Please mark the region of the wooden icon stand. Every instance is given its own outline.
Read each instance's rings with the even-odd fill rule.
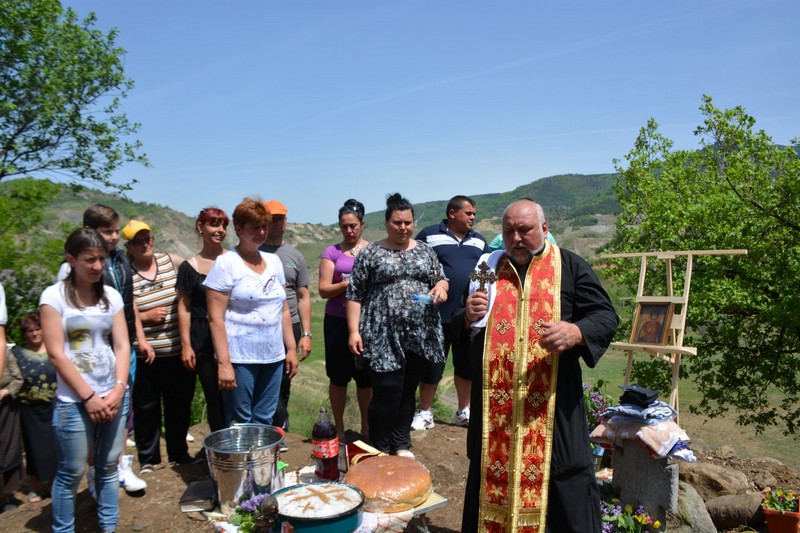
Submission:
[[[633,360],[635,352],[643,352],[662,360],[671,365],[672,375],[669,403],[678,413],[679,409],[678,383],[681,357],[685,355],[697,355],[697,347],[683,346],[694,257],[702,255],[744,255],[748,250],[696,250],[613,254],[598,256],[603,259],[622,258],[640,258],[640,273],[636,297],[636,312],[629,342],[612,342],[610,347],[624,351],[628,354],[625,376],[625,385],[629,385]],[[653,296],[644,294],[648,257],[665,261],[666,271],[666,296]],[[680,296],[675,296],[673,283],[672,262],[676,257],[687,257],[683,290]]]

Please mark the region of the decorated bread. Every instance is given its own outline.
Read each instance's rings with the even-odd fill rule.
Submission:
[[[326,518],[340,515],[358,507],[361,503],[362,498],[358,491],[346,485],[338,483],[320,483],[300,485],[282,490],[275,494],[278,504],[278,509],[282,516],[308,519],[313,518]]]
[[[398,456],[382,455],[365,459],[353,466],[347,473],[344,481],[359,488],[365,495],[365,510],[374,513],[391,513],[403,511],[416,507],[425,501],[429,496],[432,490],[430,473],[422,464],[411,458]]]

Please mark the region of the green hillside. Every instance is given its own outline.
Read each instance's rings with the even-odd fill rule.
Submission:
[[[484,220],[499,219],[506,206],[514,200],[526,197],[532,198],[542,205],[549,220],[556,221],[600,214],[613,215],[620,209],[612,188],[616,174],[598,174],[588,175],[566,174],[540,179],[507,192],[477,195],[469,195],[478,203],[477,224]],[[443,218],[449,198],[436,201],[414,204],[417,227],[421,227],[435,223]],[[379,211],[366,214],[365,220],[369,226],[382,228],[384,223],[384,211]]]

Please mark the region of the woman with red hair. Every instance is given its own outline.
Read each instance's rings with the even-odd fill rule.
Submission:
[[[182,351],[182,362],[187,369],[197,373],[205,396],[208,423],[212,432],[226,427],[221,393],[217,380],[217,367],[208,319],[207,298],[204,282],[216,259],[224,253],[223,244],[226,237],[229,220],[227,214],[221,209],[214,207],[206,207],[200,213],[195,222],[195,228],[202,241],[202,249],[197,255],[190,258],[179,266],[177,285],[179,297],[178,314]]]

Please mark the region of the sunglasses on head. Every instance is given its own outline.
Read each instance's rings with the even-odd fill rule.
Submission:
[[[361,208],[357,204],[351,203],[347,203],[339,209],[339,215],[350,212],[355,213],[359,215],[363,215]]]

